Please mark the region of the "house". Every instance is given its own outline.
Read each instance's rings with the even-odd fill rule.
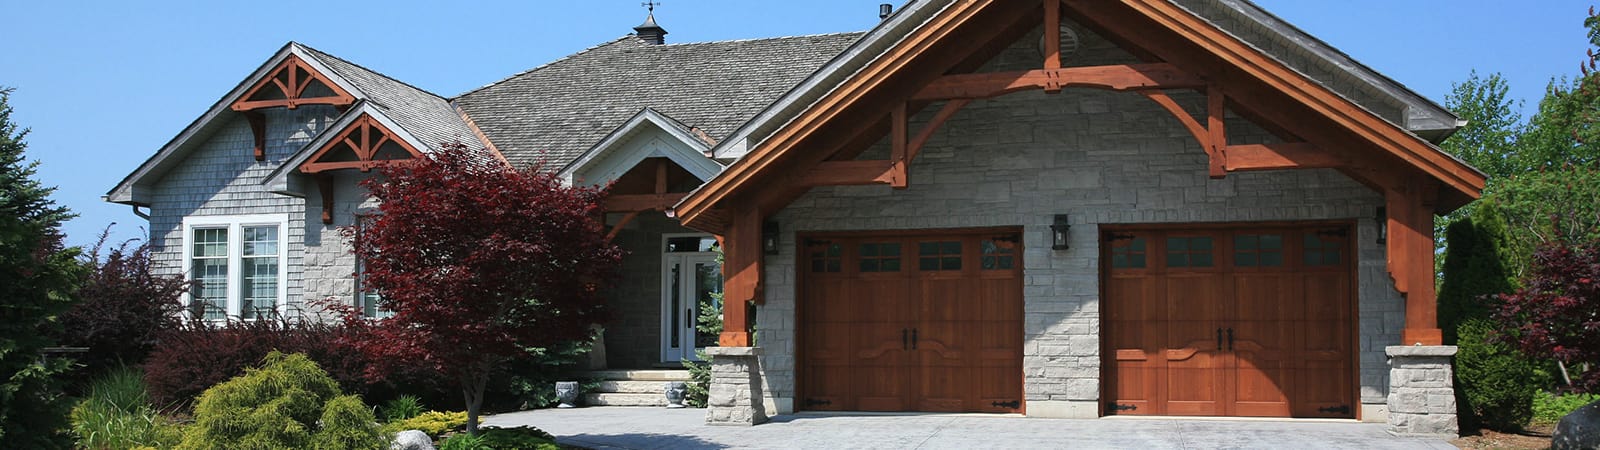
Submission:
[[[153,239],[170,271],[219,281],[193,297],[245,318],[254,307],[294,309],[308,298],[364,299],[351,258],[332,227],[353,223],[368,205],[353,184],[375,160],[412,158],[450,139],[485,145],[518,166],[541,163],[575,183],[616,182],[607,220],[630,255],[612,299],[621,319],[606,328],[604,351],[612,368],[642,368],[684,359],[711,341],[688,325],[698,299],[723,289],[725,331],[718,337],[708,423],[756,425],[772,414],[817,410],[998,412],[1051,418],[1120,415],[1319,417],[1386,422],[1399,433],[1455,434],[1449,346],[1442,346],[1434,314],[1432,219],[1479,196],[1485,175],[1437,149],[1463,123],[1448,111],[1245,0],[920,0],[909,3],[868,32],[691,44],[665,44],[665,30],[648,19],[635,33],[452,98],[440,97],[292,42],[108,194],[108,200],[149,208]],[[598,87],[571,83],[574,73],[606,73]],[[719,275],[708,250],[720,238],[726,260]],[[645,80],[630,68],[659,67]]]

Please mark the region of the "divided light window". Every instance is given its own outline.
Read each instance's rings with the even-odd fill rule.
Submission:
[[[287,218],[282,215],[254,215],[250,216],[219,216],[189,217],[184,220],[184,269],[190,280],[196,282],[189,293],[187,301],[192,316],[208,320],[222,320],[230,317],[251,320],[276,312],[285,299],[285,271],[283,247]]]

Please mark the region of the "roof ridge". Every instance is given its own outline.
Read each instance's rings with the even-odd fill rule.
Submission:
[[[343,58],[299,42],[291,41],[290,44],[294,45],[313,53],[317,56],[324,56],[350,65],[354,67],[374,74],[385,79],[392,81],[447,102],[449,99],[433,92],[416,86],[393,77],[387,75],[382,72],[371,69]]]
[[[629,34],[607,41],[589,47],[579,51],[514,74],[476,88],[467,91],[447,99],[449,101],[453,103],[461,98],[492,87],[499,85],[523,75],[543,69],[598,49],[604,47],[620,43],[629,38],[636,38],[636,36]]]
[[[710,41],[675,43],[655,45],[661,47],[684,46],[714,44],[731,43],[739,43],[759,41],[795,39],[804,38],[836,36],[842,35],[859,34],[864,34],[866,31],[847,31],[843,32],[821,33],[815,34],[780,36],[738,39]]]

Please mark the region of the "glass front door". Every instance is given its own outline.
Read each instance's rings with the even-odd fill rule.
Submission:
[[[663,270],[663,305],[662,360],[668,362],[699,359],[696,355],[696,350],[715,345],[718,338],[717,334],[698,331],[697,320],[701,312],[710,309],[720,311],[722,284],[721,272],[714,250],[715,241],[710,237],[669,238]],[[691,239],[695,241],[691,246],[687,241]]]

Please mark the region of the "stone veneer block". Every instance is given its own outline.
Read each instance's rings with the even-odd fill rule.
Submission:
[[[704,351],[711,359],[711,376],[707,404],[706,424],[713,425],[751,426],[767,422],[768,417],[762,400],[764,396],[760,374],[760,347],[710,347]]]
[[[1388,346],[1385,351],[1389,357],[1390,371],[1390,383],[1388,396],[1389,432],[1399,435],[1416,435],[1455,438],[1459,432],[1453,388],[1452,359],[1458,348],[1454,346]]]

